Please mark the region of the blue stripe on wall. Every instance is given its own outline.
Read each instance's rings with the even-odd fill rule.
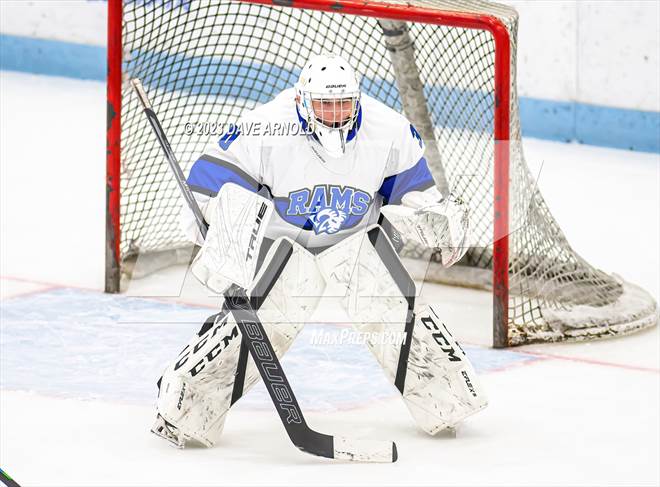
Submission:
[[[649,152],[660,152],[660,112],[655,112],[616,108],[578,103],[529,98],[522,97],[519,101],[519,105],[523,136],[568,142],[572,141],[592,145]]]
[[[529,121],[523,126],[524,135],[529,136],[554,140],[569,141],[574,140],[574,104],[571,102],[565,102],[528,98],[519,98],[519,109],[521,121],[525,120]],[[546,134],[542,138],[540,134]]]
[[[107,61],[106,48],[102,46],[93,46],[66,42],[0,34],[0,69],[38,74],[93,80],[106,80]]]
[[[660,153],[660,113],[522,97],[520,101],[520,113],[524,136],[561,141],[577,141],[585,144]],[[270,66],[265,76],[259,65],[245,65],[238,67],[229,61],[205,57],[189,57],[153,53],[149,67],[177,64],[181,69],[188,70],[191,75],[177,80],[159,78],[160,88],[179,89],[198,94],[202,91],[211,94],[253,99],[257,102],[267,102],[266,97],[255,95],[252,83],[256,76],[267,77],[267,82],[276,92],[289,86],[297,79],[298,72]],[[105,47],[0,34],[0,69],[40,74],[102,81],[106,79],[106,51]],[[449,99],[454,106],[464,106],[479,98],[469,92],[434,86],[426,89],[429,99]],[[365,92],[400,110],[400,100],[382,98],[389,90],[391,81],[365,78],[362,85]],[[453,110],[449,119],[444,116],[443,126],[462,127],[469,120],[462,118],[465,110]],[[199,75],[198,67],[213,65],[212,75]],[[483,120],[484,128],[490,128],[490,120]],[[238,90],[232,81],[242,81]]]
[[[660,152],[660,113],[630,110],[583,104],[576,104],[576,122],[575,127],[576,131],[575,140],[586,144],[635,150],[651,152]]]

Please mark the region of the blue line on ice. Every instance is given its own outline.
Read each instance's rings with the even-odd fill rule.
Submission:
[[[165,365],[181,350],[212,310],[204,308],[84,290],[64,288],[5,300],[1,305],[2,326],[0,336],[0,385],[1,389],[26,390],[54,396],[117,401],[143,404],[154,403],[156,396],[156,381]],[[335,336],[341,333],[341,328],[327,325],[307,325],[283,360],[284,367],[304,409],[312,411],[351,408],[371,400],[389,398],[399,394],[386,380],[377,363],[363,344],[319,345],[312,342],[319,332]],[[476,347],[464,347],[478,371],[484,372],[536,359],[516,352]],[[265,389],[260,383],[241,400],[241,407],[256,408],[271,408]]]

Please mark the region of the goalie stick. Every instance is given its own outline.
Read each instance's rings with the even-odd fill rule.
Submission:
[[[20,487],[20,485],[14,480],[4,471],[0,468],[0,486],[13,487]]]
[[[308,426],[289,383],[262,324],[252,306],[245,290],[234,284],[225,293],[225,302],[233,316],[255,364],[291,441],[301,451],[323,457],[362,462],[395,462],[398,456],[395,442],[352,439],[319,433]],[[150,103],[139,79],[133,79],[131,83],[138,96],[147,117],[155,133],[187,203],[193,213],[202,236],[206,237],[208,226],[192,193],[161,125]],[[284,242],[276,251],[267,271],[272,271],[272,283],[276,280],[291,255],[291,245]]]

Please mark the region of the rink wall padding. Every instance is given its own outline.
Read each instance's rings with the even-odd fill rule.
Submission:
[[[584,144],[650,152],[660,152],[660,112],[616,108],[566,101],[559,101],[520,97],[520,112],[523,136],[566,142],[576,141]],[[106,80],[106,47],[69,42],[0,34],[0,70],[16,71],[42,75],[69,77],[79,79],[102,81]],[[153,53],[164,63],[178,62],[183,66],[210,62],[240,77],[249,76],[259,70],[259,66],[243,65],[240,69],[221,59],[213,59],[206,57],[188,57],[178,54]],[[289,88],[297,78],[298,71],[272,66],[270,79],[281,89]],[[226,84],[212,87],[214,95],[250,98],[262,104],[268,100],[260,99],[258,94],[246,92],[235,93]],[[426,90],[438,91],[441,96],[468,100],[470,92],[435,86]],[[379,93],[378,87],[393,82],[383,79],[366,79],[362,80],[365,93]],[[172,80],[171,89],[195,90],[191,82]],[[449,127],[457,127],[457,120],[445,120],[441,125]]]

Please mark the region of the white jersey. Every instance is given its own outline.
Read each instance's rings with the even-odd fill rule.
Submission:
[[[306,133],[306,125],[296,108],[294,89],[287,89],[271,101],[246,114],[238,123],[236,130],[230,130],[217,141],[209,145],[192,167],[187,181],[202,206],[217,194],[223,183],[232,182],[271,198],[274,202],[275,210],[266,231],[266,237],[272,239],[285,235],[308,248],[326,247],[334,244],[361,228],[377,222],[382,204],[399,204],[404,194],[410,191],[421,191],[435,186],[424,156],[424,145],[418,133],[406,118],[373,98],[362,94],[357,120],[347,135],[346,153],[340,158],[329,157],[312,135]],[[192,212],[184,210],[182,223],[190,235],[195,233]]]

